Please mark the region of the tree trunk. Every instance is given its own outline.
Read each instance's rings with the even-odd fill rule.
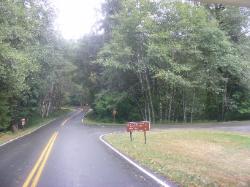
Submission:
[[[195,89],[193,92],[192,104],[191,109],[191,113],[190,122],[193,123],[193,113],[194,107],[195,93]]]
[[[144,100],[144,120],[146,120],[146,122],[149,118],[148,114],[149,116],[149,114],[147,110],[148,106],[147,105],[147,97],[145,91],[144,84],[143,83],[142,74],[140,73],[138,73],[139,83],[140,81],[142,95],[143,95],[145,99]]]
[[[149,113],[148,118],[149,116],[148,121],[152,122],[151,121],[151,114],[150,107],[149,103],[147,103],[148,115]]]
[[[162,107],[162,103],[160,101],[159,105],[159,109],[160,117],[160,123],[162,123],[163,114]]]
[[[148,75],[146,73],[145,75],[146,82],[147,88],[148,96],[150,108],[151,108],[152,122],[155,123],[155,119],[154,108],[152,98],[151,89],[150,84],[148,79]]]
[[[41,105],[41,115],[43,119],[44,117],[45,111],[44,113],[45,109],[45,105],[44,100]]]
[[[228,79],[226,78],[224,86],[224,89],[222,101],[222,105],[221,118],[223,122],[225,119],[225,113],[226,109],[225,111],[227,104],[227,85]]]
[[[172,89],[172,92],[169,103],[168,119],[169,123],[171,120],[172,106],[172,105],[175,95],[175,89],[173,85]]]
[[[51,106],[51,101],[49,101],[46,113],[46,117],[48,117],[50,112]]]
[[[185,93],[183,89],[182,96],[183,110],[183,120],[185,124],[186,122],[186,102]]]

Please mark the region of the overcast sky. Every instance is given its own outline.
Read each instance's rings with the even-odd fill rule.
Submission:
[[[101,2],[102,4],[103,0],[51,0],[54,5],[56,9],[57,15],[56,23],[56,27],[62,34],[64,38],[69,39],[77,39],[86,34],[90,32],[91,28],[96,21],[100,18],[100,13],[98,13],[98,10],[100,10]]]

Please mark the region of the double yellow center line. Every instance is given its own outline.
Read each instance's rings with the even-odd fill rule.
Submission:
[[[52,149],[54,143],[58,135],[58,132],[55,132],[50,139],[48,143],[43,150],[39,158],[36,162],[33,168],[29,174],[26,180],[23,185],[23,187],[36,187],[40,178],[45,165],[48,158]]]
[[[77,115],[83,111],[79,110],[78,112],[65,120],[61,125],[62,126],[63,126],[70,120]]]
[[[43,150],[39,158],[36,162],[33,168],[29,174],[22,187],[36,187],[38,183],[44,168],[49,156],[55,141],[58,135],[58,132],[55,132],[52,136],[47,144]],[[63,126],[73,117],[81,112],[80,109],[76,114],[70,117],[63,121],[64,122],[60,125]]]

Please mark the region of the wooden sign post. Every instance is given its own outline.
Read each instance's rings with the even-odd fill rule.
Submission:
[[[148,121],[141,121],[139,122],[128,122],[126,128],[127,128],[127,132],[131,133],[130,134],[130,140],[133,141],[133,139],[132,135],[133,131],[143,131],[144,133],[144,141],[146,145],[147,140],[146,135],[146,131],[149,131],[150,129],[150,122]]]
[[[112,114],[113,118],[113,122],[115,122],[116,116],[118,113],[116,109],[113,109]]]

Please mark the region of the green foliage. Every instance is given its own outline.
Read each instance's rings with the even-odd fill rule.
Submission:
[[[134,109],[134,103],[131,101],[126,92],[122,92],[120,93],[116,92],[112,92],[104,91],[96,95],[96,97],[94,105],[95,113],[94,117],[98,119],[105,119],[109,121],[113,120],[112,112],[115,110],[118,112],[116,116],[116,119],[121,122],[129,120],[138,120],[141,118],[140,117],[137,113],[136,109]]]
[[[138,115],[141,119],[153,121],[157,120],[180,121],[185,121],[196,119],[220,120],[239,119],[241,115],[248,116],[249,111],[248,102],[249,89],[246,83],[249,76],[249,57],[248,52],[249,46],[249,37],[247,33],[249,10],[213,4],[204,6],[190,3],[160,1],[154,2],[146,0],[131,0],[127,1],[105,1],[104,6],[104,18],[103,23],[104,27],[103,40],[99,41],[100,45],[95,44],[94,52],[89,52],[89,41],[86,37],[82,42],[80,48],[88,51],[82,59],[86,59],[77,62],[77,66],[84,69],[84,73],[78,74],[86,78],[80,77],[89,91],[90,103],[94,103],[95,114],[103,118],[110,116],[110,111],[114,107],[116,99],[123,105],[128,105],[127,110],[134,110],[133,114]],[[126,93],[132,102],[131,106],[113,93]],[[91,40],[102,37],[98,36],[89,36]],[[127,121],[132,116],[126,116]]]
[[[63,90],[65,86],[71,79],[68,75],[72,69],[68,63],[64,53],[68,50],[66,44],[59,39],[53,28],[53,11],[47,1],[42,0],[34,1],[23,1],[21,0],[13,1],[4,0],[0,2],[0,96],[0,111],[0,129],[10,125],[12,120],[16,122],[25,117],[30,117],[35,112],[39,112],[44,117],[59,109],[64,99]]]
[[[55,31],[53,26],[54,12],[47,1],[43,0],[31,1],[14,1],[2,0],[0,4],[0,128],[4,128],[9,125],[11,121],[17,121],[22,117],[31,117],[33,113],[38,113],[43,117],[47,117],[52,113],[60,109],[63,104],[79,105],[90,104],[94,110],[95,118],[112,120],[112,109],[118,110],[117,120],[122,121],[136,120],[163,121],[193,121],[193,119],[223,120],[236,119],[248,119],[250,115],[249,92],[250,88],[248,84],[250,76],[249,61],[250,38],[248,33],[249,23],[249,9],[224,6],[220,4],[198,5],[191,2],[184,3],[171,1],[130,0],[126,1],[108,0],[102,5],[103,18],[99,24],[100,28],[99,32],[86,35],[76,43],[70,43],[62,40]]]
[[[10,120],[10,117],[8,113],[8,107],[9,109],[8,105],[6,96],[5,96],[1,94],[0,95],[0,115],[1,113],[0,118],[0,130],[1,130],[7,127]]]

